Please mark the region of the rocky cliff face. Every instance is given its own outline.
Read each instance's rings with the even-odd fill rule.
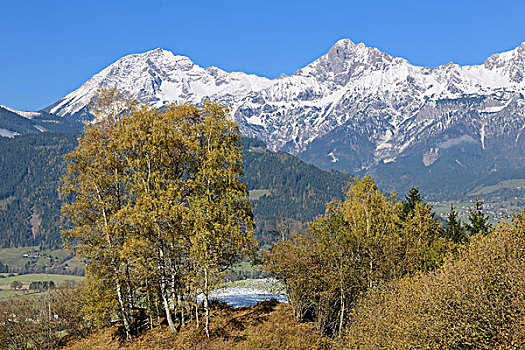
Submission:
[[[408,157],[414,158],[423,169],[430,167],[452,151],[466,148],[483,157],[485,172],[501,163],[505,166],[525,167],[523,156],[525,148],[523,131],[525,127],[525,43],[513,50],[491,56],[480,66],[461,66],[451,63],[433,69],[412,65],[405,59],[393,57],[376,49],[344,39],[336,43],[327,54],[291,75],[272,79],[237,72],[229,73],[215,67],[203,68],[196,65],[189,59],[161,49],[124,57],[94,76],[78,89],[45,110],[64,117],[86,119],[90,117],[86,105],[93,94],[99,87],[116,89],[158,107],[174,102],[200,103],[209,99],[232,106],[232,116],[239,123],[242,133],[265,141],[271,149],[287,151],[324,168],[334,168],[353,172],[372,171],[379,166],[399,162]]]

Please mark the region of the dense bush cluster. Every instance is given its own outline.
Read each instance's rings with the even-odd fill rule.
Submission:
[[[494,229],[487,224],[479,203],[471,213],[466,233],[455,218],[453,206],[445,229],[434,218],[429,206],[424,203],[417,190],[412,189],[403,202],[397,202],[393,196],[388,197],[381,193],[370,178],[355,179],[349,186],[344,201],[331,203],[328,207],[326,214],[315,219],[306,232],[275,244],[267,255],[268,269],[285,283],[291,305],[297,318],[304,321],[314,321],[318,329],[329,335],[339,335],[342,345],[349,349],[523,349],[525,345],[525,211]]]
[[[416,191],[405,203],[398,203],[393,195],[388,197],[381,192],[372,179],[367,177],[361,180],[356,179],[349,185],[343,202],[336,201],[329,204],[326,214],[318,217],[310,223],[307,232],[297,236],[292,240],[285,240],[275,245],[267,255],[268,269],[286,284],[288,296],[296,316],[303,320],[313,320],[324,333],[342,335],[360,296],[368,290],[417,271],[430,271],[441,265],[448,252],[453,250],[454,242],[446,237],[440,223],[434,218],[428,205],[423,202]]]
[[[348,348],[372,349],[525,349],[525,211],[511,221],[503,223],[489,236],[475,238],[468,248],[464,249],[458,259],[450,259],[439,269],[433,273],[419,273],[394,282],[384,288],[375,288],[367,295],[357,309],[348,332]]]

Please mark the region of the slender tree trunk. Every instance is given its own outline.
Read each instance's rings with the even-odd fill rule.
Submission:
[[[210,338],[209,331],[209,300],[208,279],[208,271],[209,270],[205,269],[205,278],[204,295],[204,299],[205,319],[205,329],[207,338]]]
[[[160,311],[159,306],[158,293],[156,293],[155,300],[155,304],[157,316],[157,322],[160,327],[161,324]]]
[[[185,327],[185,308],[182,297],[181,296],[179,292],[178,299],[178,303],[181,315],[181,326],[184,327]]]
[[[115,276],[116,282],[116,290],[121,311],[126,335],[126,340],[130,340],[131,338],[130,326],[122,292],[122,286],[119,275],[116,258],[112,257],[111,265],[112,265]],[[105,208],[102,208],[102,212],[104,221],[104,225],[107,229],[109,226],[108,219]],[[108,233],[106,231],[106,239],[108,246],[112,247],[113,245],[110,238]],[[99,191],[98,186],[96,189],[99,200],[102,202],[102,198]]]
[[[339,332],[339,338],[341,338],[343,333],[344,314],[345,312],[345,302],[343,286],[341,284],[340,287],[340,298],[341,308],[340,313]]]
[[[195,304],[195,310],[196,324],[198,330],[199,327],[199,321],[198,306],[198,300]]]
[[[130,327],[129,323],[125,306],[124,299],[122,295],[122,291],[120,279],[116,267],[114,267],[114,269],[116,276],[116,289],[119,303],[121,310],[126,336],[126,340],[130,340],[131,338]]]
[[[149,283],[148,284],[149,279],[147,277],[146,279],[146,293],[147,301],[146,299],[147,305],[146,310],[147,310],[149,325],[150,325],[150,329],[153,329],[153,321],[152,314],[151,310],[152,306],[150,294]]]
[[[124,261],[125,267],[125,279],[127,294],[128,309],[128,313],[130,316],[130,322],[134,321],[133,320],[133,310],[134,306],[133,299],[133,289],[131,283],[131,279],[129,275],[129,272],[128,265],[127,261]]]
[[[157,224],[158,241],[157,243],[158,245],[157,250],[159,262],[159,268],[161,283],[160,287],[161,291],[161,294],[163,301],[164,308],[167,320],[171,333],[175,333],[176,331],[172,317],[169,307],[169,301],[167,293],[166,269],[165,262],[165,255],[163,249],[161,231]]]
[[[372,283],[373,265],[372,256],[370,256],[369,269],[369,288],[372,288]]]
[[[164,308],[165,310],[166,316],[171,333],[175,333],[176,330],[174,324],[169,307],[169,305],[166,288],[166,282],[164,276],[162,276],[161,279],[161,293],[163,301]]]

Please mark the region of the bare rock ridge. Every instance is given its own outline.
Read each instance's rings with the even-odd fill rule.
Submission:
[[[99,87],[117,89],[157,107],[173,102],[201,103],[208,99],[232,106],[234,119],[238,122],[244,135],[262,139],[272,150],[284,150],[324,168],[334,168],[353,172],[369,170],[381,165],[398,162],[408,156],[416,155],[420,166],[430,167],[445,154],[460,147],[467,148],[484,159],[486,169],[493,168],[502,162],[517,167],[525,167],[522,155],[525,148],[523,131],[525,127],[525,43],[510,51],[492,55],[482,65],[462,66],[452,63],[434,68],[415,66],[402,58],[394,57],[363,44],[355,44],[350,40],[344,39],[339,41],[323,56],[291,75],[270,79],[240,72],[227,72],[216,67],[201,68],[188,58],[162,49],[126,56],[95,75],[79,88],[43,111],[66,118],[90,119],[87,102]]]

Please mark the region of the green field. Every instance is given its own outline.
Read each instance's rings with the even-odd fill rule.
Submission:
[[[525,190],[525,179],[514,179],[501,181],[498,184],[490,186],[479,187],[475,189],[468,194],[470,196],[481,196],[489,194],[501,189],[521,190]]]
[[[65,275],[47,274],[25,274],[23,275],[16,275],[16,276],[0,278],[0,288],[5,289],[5,287],[10,285],[10,283],[16,280],[21,282],[24,284],[28,284],[34,281],[51,281],[55,282],[55,284],[59,285],[65,281],[79,281],[84,279],[84,277],[78,276]]]
[[[23,259],[23,255],[26,254],[39,253],[39,255],[55,256],[59,258],[59,259],[63,259],[69,256],[65,251],[61,249],[55,250],[45,250],[41,251],[38,246],[29,246],[31,247],[7,248],[0,248],[0,261],[6,264],[11,265],[17,265]]]
[[[35,294],[33,291],[29,292],[29,285],[31,282],[48,281],[53,281],[57,287],[64,285],[66,281],[76,283],[80,281],[84,280],[84,277],[78,276],[65,275],[47,274],[28,274],[6,277],[7,274],[1,274],[0,283],[0,300],[19,296],[23,295],[27,295],[29,293]],[[17,281],[21,282],[23,286],[21,290],[12,290],[10,285],[13,281]]]
[[[2,300],[14,298],[21,296],[27,295],[28,291],[26,290],[0,290],[0,300]]]
[[[41,249],[37,246],[29,246],[31,247],[7,248],[0,248],[0,261],[10,267],[9,271],[13,271],[26,272],[33,272],[37,273],[46,272],[52,274],[80,274],[84,268],[72,254],[66,252],[62,249]]]
[[[261,190],[250,190],[249,193],[249,199],[252,200],[257,200],[264,195],[268,196],[271,195],[271,191],[267,189],[263,189]]]

